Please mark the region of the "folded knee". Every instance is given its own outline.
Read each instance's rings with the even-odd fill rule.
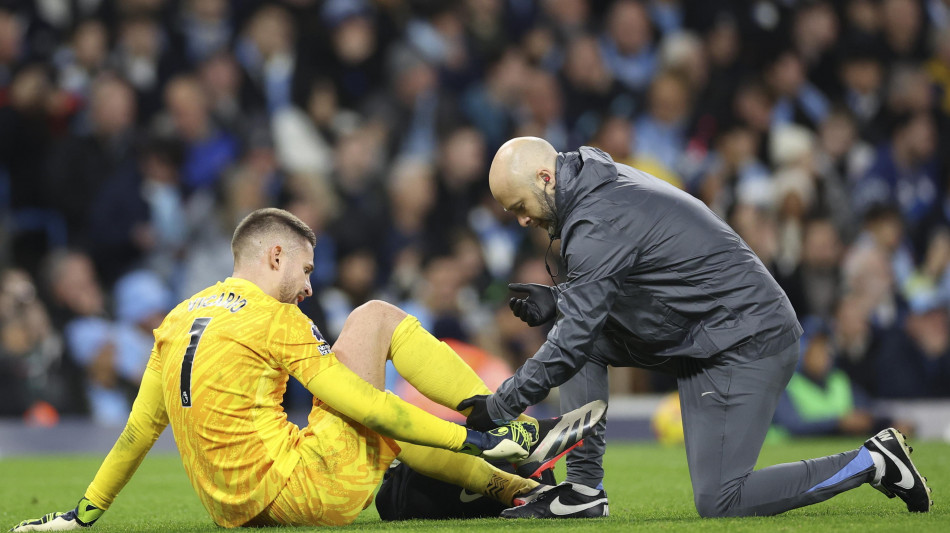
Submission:
[[[694,500],[697,511],[702,518],[718,518],[726,515],[719,502],[719,498],[713,495],[696,495]]]
[[[739,504],[738,494],[716,496],[712,495],[695,497],[695,504],[699,515],[703,518],[743,517],[754,516],[763,516],[771,513],[763,513],[763,508],[744,506]]]
[[[380,300],[370,300],[355,309],[350,316],[359,320],[371,321],[381,325],[386,324],[390,324],[394,327],[400,323],[407,315],[403,310],[396,306]]]

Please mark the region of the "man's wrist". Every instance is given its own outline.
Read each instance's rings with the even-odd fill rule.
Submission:
[[[488,414],[494,423],[498,425],[503,425],[516,418],[521,413],[508,410],[506,405],[500,400],[499,395],[496,393],[489,396],[486,401],[486,406]]]

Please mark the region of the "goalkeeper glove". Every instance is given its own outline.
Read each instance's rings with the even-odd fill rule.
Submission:
[[[530,449],[537,440],[537,427],[530,423],[515,421],[484,432],[467,429],[467,437],[460,452],[489,459],[503,459],[513,463],[527,458]]]
[[[64,513],[60,512],[49,513],[38,519],[24,520],[9,531],[13,532],[52,531],[69,531],[92,526],[101,516],[105,511],[92,504],[87,498],[83,497],[74,509]]]

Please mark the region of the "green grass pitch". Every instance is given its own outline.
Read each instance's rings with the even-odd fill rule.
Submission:
[[[730,519],[700,519],[694,509],[683,447],[663,447],[653,444],[610,444],[605,462],[611,517],[596,520],[508,521],[497,519],[458,521],[412,521],[400,523],[382,523],[371,505],[348,530],[454,532],[496,532],[503,528],[521,533],[536,531],[710,531],[735,532],[758,531],[780,532],[871,531],[950,532],[950,444],[911,441],[915,448],[914,460],[934,491],[935,506],[929,514],[910,514],[898,499],[889,500],[867,485],[840,495],[828,501],[773,517]],[[93,529],[102,532],[127,531],[222,531],[212,523],[194,495],[176,455],[149,456],[116,502]],[[55,510],[65,510],[74,505],[95,472],[101,458],[86,456],[48,457],[0,459],[0,532],[22,520]],[[767,445],[760,458],[760,466],[836,453],[859,445],[856,440],[813,440]],[[563,465],[559,465],[559,479],[563,478]]]

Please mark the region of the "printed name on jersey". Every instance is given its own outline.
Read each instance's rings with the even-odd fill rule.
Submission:
[[[330,346],[323,337],[319,330],[315,324],[311,323],[311,332],[314,337],[318,342],[318,349],[322,355],[329,355],[332,351]]]
[[[231,292],[226,294],[222,292],[220,294],[194,299],[189,302],[188,310],[191,311],[213,306],[225,308],[234,313],[241,310],[247,305],[248,301],[239,294]]]

